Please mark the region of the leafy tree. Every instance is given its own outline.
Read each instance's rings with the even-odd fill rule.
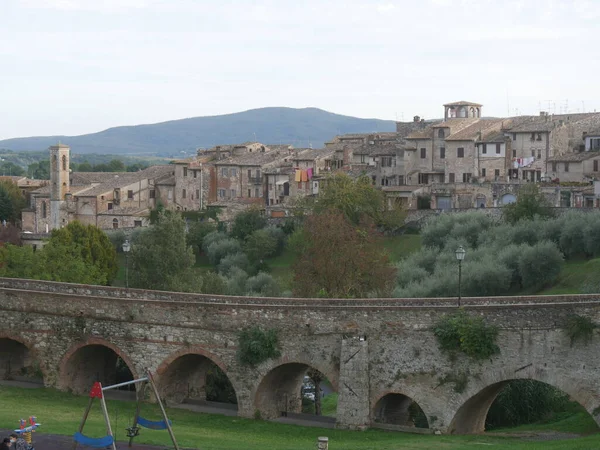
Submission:
[[[93,166],[87,161],[85,161],[80,164],[79,165],[77,169],[78,172],[92,172],[93,170]]]
[[[281,290],[279,285],[272,275],[264,272],[259,272],[258,274],[247,279],[246,284],[246,290],[249,295],[254,295],[266,297],[275,297],[280,295]]]
[[[243,241],[255,231],[263,228],[267,225],[267,220],[261,213],[259,209],[252,208],[236,214],[231,230],[230,235],[235,238]]]
[[[244,249],[250,260],[254,262],[260,262],[276,253],[278,246],[277,238],[272,235],[267,229],[261,229],[255,231],[246,238],[246,242],[244,244]]]
[[[12,162],[5,162],[4,164],[0,165],[0,174],[4,176],[21,176],[25,174],[25,170],[21,167],[17,165]]]
[[[227,275],[231,272],[233,268],[238,268],[243,270],[249,272],[251,268],[250,262],[245,254],[241,252],[231,253],[222,258],[218,266],[218,272],[223,275]]]
[[[188,245],[192,246],[198,254],[202,250],[204,239],[208,234],[213,232],[216,230],[216,226],[213,222],[204,221],[200,222],[192,222],[188,224],[188,232],[186,236]]]
[[[215,242],[211,243],[208,247],[206,253],[211,264],[215,266],[219,265],[222,259],[226,257],[227,255],[239,253],[241,250],[241,246],[239,242],[235,239],[228,238]]]
[[[306,249],[294,265],[294,292],[300,297],[314,297],[323,292],[330,297],[360,297],[374,291],[387,296],[391,291],[396,269],[390,266],[388,256],[376,240],[372,228],[365,224],[357,228],[341,213],[332,213],[308,216],[304,226],[304,231],[307,241]]]
[[[325,376],[321,372],[314,368],[310,368],[307,373],[308,377],[312,380],[315,388],[314,397],[315,415],[322,416],[321,393],[321,383],[325,380]]]
[[[504,219],[510,223],[515,223],[521,220],[531,220],[537,217],[548,218],[554,215],[549,203],[536,184],[527,184],[521,188],[516,202],[508,205],[504,206],[503,213]]]
[[[365,216],[370,218],[376,223],[380,222],[384,208],[383,193],[374,187],[369,177],[364,176],[354,179],[343,173],[339,173],[328,177],[325,181],[324,185],[317,199],[310,197],[305,198],[305,205],[315,213],[336,212],[342,213],[352,224],[358,225],[361,220]]]
[[[118,270],[118,266],[115,248],[106,234],[100,229],[93,225],[84,225],[77,221],[69,223],[66,227],[53,230],[49,242],[44,248],[44,254],[56,253],[57,255],[70,254],[73,252],[79,252],[76,259],[79,259],[88,266],[93,266],[98,272],[98,281],[104,281],[99,284],[109,284],[114,278]]]
[[[185,228],[185,222],[179,214],[170,214],[166,212],[159,213],[158,222],[142,232],[133,243],[131,252],[132,266],[130,273],[130,285],[141,288],[150,289],[195,292],[200,292],[202,280],[193,272],[193,266],[195,262],[195,258],[192,248],[186,243]]]
[[[9,180],[2,180],[0,183],[0,221],[6,220],[8,222],[15,223],[20,220],[22,209],[27,205],[24,197],[17,185],[17,184]]]
[[[43,160],[38,162],[30,164],[28,167],[27,172],[28,176],[34,179],[43,180],[48,180],[50,177],[49,164],[49,160]]]
[[[227,282],[226,278],[212,271],[206,272],[203,277],[202,293],[209,294],[223,295],[227,293]]]
[[[519,272],[521,276],[523,287],[527,288],[531,287],[540,288],[556,279],[560,272],[563,260],[563,258],[560,252],[553,243],[545,241],[537,244],[524,250],[519,259]]]
[[[112,159],[108,164],[109,171],[112,172],[124,172],[125,170],[125,165],[122,160],[116,159]]]

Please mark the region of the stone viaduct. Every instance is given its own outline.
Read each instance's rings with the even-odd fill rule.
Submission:
[[[408,426],[408,408],[414,401],[422,409],[431,429],[446,433],[473,433],[483,431],[486,414],[497,393],[509,379],[534,379],[559,388],[584,407],[600,424],[600,355],[597,336],[587,345],[578,341],[572,345],[563,328],[567,317],[574,313],[600,322],[600,297],[592,295],[476,298],[463,299],[463,309],[501,328],[497,342],[502,353],[489,360],[477,363],[463,356],[451,361],[440,349],[430,328],[443,315],[456,311],[456,299],[307,299],[234,297],[173,293],[0,278],[0,310],[4,321],[0,333],[0,369],[17,371],[37,363],[47,386],[85,393],[96,378],[110,383],[118,354],[136,377],[147,367],[157,374],[158,385],[170,403],[203,396],[206,371],[214,364],[222,369],[234,387],[240,416],[254,417],[258,410],[263,418],[276,418],[282,410],[299,411],[302,378],[310,366],[324,373],[338,393],[337,427],[359,429],[384,423],[392,427]],[[277,329],[281,345],[281,356],[252,367],[241,365],[236,358],[239,330],[252,325]]]

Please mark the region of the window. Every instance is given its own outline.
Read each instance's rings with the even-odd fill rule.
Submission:
[[[248,169],[247,174],[248,172],[248,178],[249,180],[252,176],[251,173],[252,173],[251,169]]]
[[[200,197],[200,190],[197,189],[196,192],[196,198],[199,199]]]
[[[228,175],[228,169],[226,168],[222,168],[221,171],[222,177],[227,177]]]
[[[537,154],[537,158],[538,160],[541,159],[541,149],[538,149]]]
[[[360,160],[361,164],[364,164],[366,161],[366,155],[362,154],[360,156]]]
[[[248,198],[251,198],[252,197],[251,193],[251,189],[248,189],[247,193],[248,191]]]
[[[127,198],[129,199],[133,199],[134,197],[133,190],[128,190],[127,194]]]
[[[459,158],[463,158],[464,156],[464,149],[463,147],[459,147],[457,150],[457,157]]]
[[[481,170],[481,176],[484,177],[486,176],[486,170],[487,169],[483,168]]]
[[[260,179],[261,177],[261,173],[260,169],[257,169],[256,172],[256,177]]]
[[[496,143],[496,154],[501,154],[501,145],[500,143]]]
[[[556,162],[552,162],[552,170],[553,172],[557,172],[557,164]]]
[[[268,188],[269,186],[269,191],[273,191],[273,184],[271,183],[269,183]]]
[[[193,172],[193,178],[197,178],[197,172],[195,169]]]
[[[68,170],[67,167],[67,159],[65,155],[62,156],[62,161],[63,171],[67,171]]]
[[[421,148],[420,151],[420,157],[423,159],[427,158],[426,157],[426,148]]]
[[[187,194],[186,189],[182,189],[182,198],[185,199]]]
[[[46,218],[47,216],[47,205],[45,201],[41,203],[42,213],[42,218]]]
[[[114,218],[116,219],[113,219],[113,229],[118,229],[119,227],[119,223],[118,219]]]
[[[471,181],[471,173],[463,173],[463,183],[467,183]]]
[[[445,138],[445,132],[443,128],[439,128],[441,129],[438,129],[438,138],[442,138],[441,139]]]
[[[533,148],[531,151],[531,156],[534,157],[535,157],[535,151]]]
[[[274,204],[273,201],[272,197],[270,200],[269,198],[269,204],[272,205]]]
[[[109,202],[107,205],[107,209],[110,210],[114,209],[113,208],[113,203]]]
[[[237,193],[235,189],[231,189],[230,191],[231,195],[231,198],[235,198],[237,197]]]
[[[494,176],[496,180],[499,179],[500,175],[500,171],[499,169],[495,169],[494,172]]]
[[[482,146],[482,154],[487,154],[487,145],[485,142]]]
[[[533,141],[535,140],[535,137],[536,133],[531,133],[530,140]]]
[[[541,133],[537,133],[537,141],[541,141],[542,140],[542,136]]]
[[[514,158],[516,158],[517,152],[515,148],[512,152],[513,159]]]
[[[187,167],[183,167],[183,176],[186,177],[188,176],[188,169]]]
[[[512,140],[515,141],[517,140],[517,135],[518,134],[514,133],[512,135]]]
[[[149,197],[150,199],[154,199],[156,195],[155,189],[154,191],[153,189],[149,191]]]
[[[226,190],[224,189],[218,189],[218,197],[223,198],[226,196]]]
[[[593,163],[593,170],[594,172],[598,172],[599,170],[599,162],[598,160],[594,160]]]
[[[445,147],[440,147],[440,159],[445,159]]]
[[[382,156],[381,159],[381,166],[384,167],[392,167],[392,157],[388,156]]]
[[[455,181],[455,174],[453,173],[449,173],[449,183],[454,183]]]
[[[564,164],[564,172],[569,172],[569,164],[570,163],[566,162]]]
[[[140,220],[134,220],[134,227],[142,227],[142,221]]]
[[[237,175],[237,169],[235,168],[231,168],[231,175],[232,177],[236,177]]]
[[[255,188],[255,196],[257,199],[260,195],[259,190],[259,188]]]

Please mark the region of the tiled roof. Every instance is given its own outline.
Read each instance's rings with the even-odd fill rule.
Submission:
[[[448,103],[443,105],[444,107],[451,106],[476,106],[480,107],[484,105],[476,103],[465,101],[458,101],[456,102]]]
[[[452,134],[470,126],[475,123],[484,119],[474,118],[452,118],[447,120],[435,123],[422,130],[419,130],[409,134],[406,138],[411,140],[416,139],[430,139],[434,137],[435,130],[439,128],[446,128],[450,129],[450,133]]]
[[[561,155],[556,156],[547,160],[550,162],[579,162],[596,157],[600,157],[600,152],[591,152],[587,151],[589,152],[568,153]]]
[[[216,166],[220,165],[257,166],[263,166],[261,165],[272,163],[279,159],[289,156],[290,155],[282,155],[277,152],[250,152],[242,155],[231,157],[215,162]]]
[[[292,154],[288,159],[305,161],[309,160],[311,161],[320,158],[329,157],[335,153],[335,149],[327,148],[319,148],[317,149],[304,149],[296,154]]]
[[[481,119],[464,128],[451,133],[451,134],[444,139],[447,141],[461,141],[478,140],[481,132],[482,138],[486,129],[488,134],[494,134],[500,131],[502,123],[502,119]]]

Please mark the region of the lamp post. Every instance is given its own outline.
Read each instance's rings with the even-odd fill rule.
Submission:
[[[462,306],[461,305],[461,281],[462,261],[464,260],[466,252],[464,248],[461,245],[455,252],[456,259],[458,260],[459,267],[458,288],[458,307]]]
[[[128,282],[128,255],[131,249],[131,245],[129,241],[129,240],[126,239],[122,245],[122,249],[125,254],[126,258],[126,285],[127,289],[129,287]]]

